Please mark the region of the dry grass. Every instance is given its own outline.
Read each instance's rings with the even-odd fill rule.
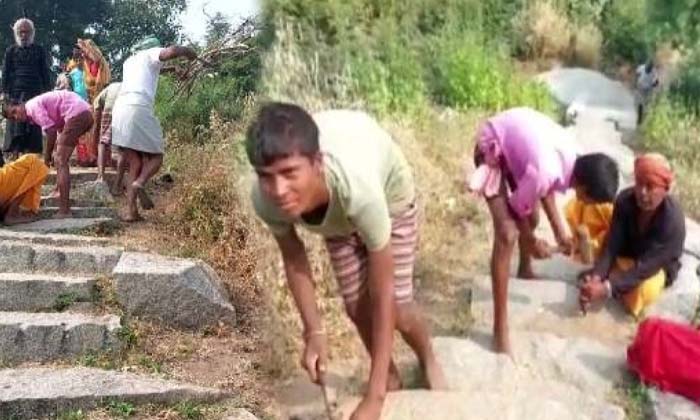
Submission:
[[[573,47],[573,61],[576,65],[595,69],[600,66],[601,61],[603,37],[599,28],[594,23],[590,23],[576,27],[573,32],[573,36],[575,40]]]
[[[515,27],[525,45],[528,57],[535,60],[548,60],[567,61],[570,56],[572,33],[572,25],[566,16],[551,0],[537,0],[530,3],[516,16]]]
[[[526,57],[539,63],[542,68],[563,63],[591,68],[598,68],[601,62],[603,38],[601,31],[594,23],[588,23],[577,25],[570,21],[565,12],[557,3],[551,0],[536,0],[528,3],[515,18],[514,25],[526,52]]]

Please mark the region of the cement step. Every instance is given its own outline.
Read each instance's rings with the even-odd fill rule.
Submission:
[[[103,217],[110,218],[117,218],[117,210],[110,207],[71,207],[72,218],[76,219],[89,218],[99,218]],[[58,212],[58,207],[43,207],[39,209],[39,217],[42,219],[48,219],[54,217]]]
[[[75,233],[80,233],[88,229],[118,227],[121,223],[117,220],[110,217],[101,217],[97,218],[78,218],[56,219],[42,219],[34,222],[9,226],[5,230],[21,233],[46,234]],[[93,243],[89,241],[83,242],[86,245]],[[103,238],[92,238],[95,239],[105,239]],[[70,245],[75,245],[75,243],[70,243]],[[71,237],[76,235],[67,235]]]
[[[70,170],[71,183],[77,184],[96,181],[97,177],[97,168],[87,168],[71,167]],[[56,181],[56,173],[54,169],[52,169],[47,176],[45,183],[47,185],[55,185]],[[104,180],[110,183],[116,178],[116,172],[112,171],[105,171]]]
[[[52,417],[70,410],[89,410],[112,401],[122,401],[134,404],[144,404],[148,403],[169,405],[184,401],[191,401],[199,403],[212,403],[230,396],[223,391],[146,377],[130,373],[83,368],[54,369],[46,368],[0,370],[0,412],[11,418],[25,419],[41,417]]]
[[[113,315],[96,316],[74,313],[37,313],[15,312],[0,312],[0,358],[3,363],[17,363],[33,361],[48,361],[75,357],[87,352],[119,350],[120,345],[118,334],[120,329],[120,322],[118,317]]]
[[[73,302],[87,302],[93,299],[97,279],[88,277],[63,277],[55,275],[18,273],[0,273],[0,311],[36,311],[60,309],[62,306],[69,305]]]
[[[79,274],[83,274],[92,276],[102,274],[110,274],[120,258],[122,251],[118,249],[96,246],[74,247],[66,247],[36,244],[14,241],[1,241],[0,246],[0,269],[15,272],[41,272]]]

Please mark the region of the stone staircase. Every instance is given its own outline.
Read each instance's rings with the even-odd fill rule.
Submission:
[[[536,262],[535,271],[542,279],[533,281],[511,278],[509,285],[509,320],[514,353],[512,358],[491,352],[491,331],[493,308],[490,279],[487,275],[477,278],[470,289],[474,324],[468,338],[437,337],[433,343],[448,380],[450,392],[409,390],[388,394],[381,419],[402,420],[440,419],[445,420],[478,419],[565,419],[622,420],[626,416],[616,391],[626,373],[626,348],[636,332],[636,322],[613,300],[582,315],[577,302],[576,274],[584,267],[562,256]],[[700,293],[698,274],[700,247],[700,225],[688,219],[683,267],[677,280],[647,312],[646,316],[656,316],[689,322],[694,315]],[[624,186],[632,182],[633,152],[624,144],[614,122],[607,121],[608,110],[588,108],[577,117],[576,124],[570,128],[583,152],[602,151],[614,157],[621,166]],[[683,420],[700,419],[700,407],[683,398],[651,389],[650,394],[653,407],[648,415],[659,420]],[[348,418],[359,399],[341,398],[340,411],[344,419]],[[538,234],[554,239],[547,220],[543,215]],[[569,197],[560,196],[557,200],[561,210]]]
[[[48,233],[69,233],[102,226],[117,224],[117,210],[115,206],[115,201],[109,192],[107,184],[96,182],[97,172],[95,168],[71,168],[71,196],[72,218],[58,220],[51,218],[58,212],[58,200],[50,195],[55,190],[56,174],[53,169],[49,174],[42,189],[42,200],[39,215],[40,220],[30,223],[13,226],[9,229],[17,231]],[[108,170],[105,174],[105,179],[112,182],[116,176],[115,172]]]
[[[100,298],[99,282],[113,282],[115,268],[119,266],[125,277],[130,279],[130,272],[149,269],[134,266],[135,256],[109,244],[108,239],[52,232],[72,232],[110,222],[116,217],[112,204],[94,194],[94,171],[75,170],[75,203],[86,206],[74,208],[74,219],[54,220],[45,219],[32,223],[0,229],[0,368],[0,420],[14,420],[52,417],[67,410],[90,409],[112,401],[136,403],[172,404],[188,400],[205,403],[213,402],[229,397],[226,392],[127,373],[79,367],[77,362],[83,355],[110,355],[124,347],[122,311],[128,311],[121,300],[122,309],[107,310],[96,304]],[[172,260],[160,261],[158,256],[152,256],[154,267],[168,267],[171,271],[161,270],[151,274],[166,294],[168,284],[176,284],[177,277]],[[52,216],[54,200],[46,198],[40,214],[42,218]],[[178,285],[179,299],[189,295],[200,296],[192,289]],[[177,264],[191,270],[200,263],[183,260]],[[219,305],[233,311],[232,307],[212,291],[207,292],[221,301]],[[210,279],[201,275],[196,280],[208,288]],[[133,285],[145,277],[140,277],[128,284],[142,295],[144,291]],[[51,184],[56,179],[52,174],[47,181]],[[48,183],[45,193],[54,188]]]

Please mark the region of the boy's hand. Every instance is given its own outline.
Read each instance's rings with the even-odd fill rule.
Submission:
[[[573,240],[571,237],[567,236],[563,236],[563,237],[557,239],[558,246],[560,251],[565,255],[569,256],[573,254],[574,249],[574,245]]]
[[[370,396],[365,396],[356,408],[352,415],[351,414],[350,420],[378,420],[381,415],[383,403],[383,400],[379,398]]]
[[[326,334],[320,333],[312,333],[306,337],[306,344],[302,360],[302,366],[307,370],[310,379],[313,383],[321,385],[326,371],[328,348],[325,335]]]

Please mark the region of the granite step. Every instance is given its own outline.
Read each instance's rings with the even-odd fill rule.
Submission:
[[[71,207],[72,218],[76,219],[89,218],[116,218],[118,215],[117,210],[111,207]],[[58,207],[43,207],[39,209],[39,217],[42,219],[46,219],[53,218],[58,213],[59,209]]]
[[[117,264],[122,253],[120,249],[97,246],[80,246],[74,247],[37,244],[18,241],[1,241],[0,246],[0,266],[4,271],[19,272],[36,272],[70,274],[82,274],[92,276],[102,274],[110,274]]]
[[[71,183],[77,184],[82,183],[93,182],[97,180],[97,168],[87,168],[71,167],[70,170]],[[47,176],[45,183],[47,185],[55,185],[56,181],[56,173],[54,169],[52,169]],[[104,180],[110,183],[116,178],[116,171],[105,170]]]
[[[27,419],[41,417],[53,417],[71,410],[89,410],[114,401],[128,402],[136,405],[143,404],[159,404],[168,405],[186,401],[201,403],[213,403],[229,397],[224,391],[147,377],[131,373],[85,368],[27,368],[0,370],[0,413],[6,414],[10,418]]]
[[[43,362],[60,359],[73,358],[89,352],[116,351],[120,348],[119,332],[121,328],[119,317],[112,315],[95,316],[77,313],[39,313],[17,312],[0,312],[0,360],[4,363]]]
[[[92,301],[95,293],[96,279],[89,277],[64,277],[56,275],[44,274],[10,273],[0,273],[0,311],[25,311],[60,310],[62,306],[69,305],[73,302],[83,302]]]
[[[117,228],[120,224],[119,220],[109,217],[99,217],[97,218],[77,218],[55,219],[42,219],[34,222],[15,225],[7,227],[3,230],[19,233],[40,235],[47,234],[77,234],[85,231],[89,229],[100,228]],[[84,241],[85,245],[91,244],[94,242],[88,241]],[[105,240],[104,238],[93,238]],[[77,235],[68,235],[72,237]]]

